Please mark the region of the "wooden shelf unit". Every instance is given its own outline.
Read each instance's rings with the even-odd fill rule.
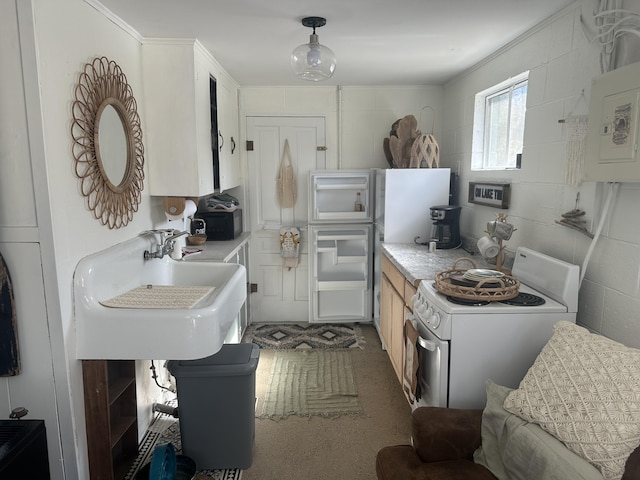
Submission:
[[[85,410],[90,476],[91,480],[120,480],[127,474],[138,453],[137,408],[136,393],[135,360],[82,360],[85,401]]]

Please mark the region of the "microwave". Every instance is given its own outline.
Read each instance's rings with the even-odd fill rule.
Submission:
[[[233,211],[219,211],[197,212],[193,217],[204,220],[205,224],[205,231],[208,241],[232,240],[239,236],[243,230],[242,209],[238,208]]]

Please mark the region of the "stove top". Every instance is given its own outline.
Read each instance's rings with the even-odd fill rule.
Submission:
[[[519,295],[511,301],[462,301],[449,297],[436,290],[433,279],[420,281],[416,294],[413,298],[414,317],[418,322],[419,328],[428,330],[441,339],[451,339],[454,331],[464,331],[479,327],[484,331],[500,332],[515,325],[524,325],[533,322],[548,325],[561,319],[575,321],[579,283],[578,279],[579,267],[523,247],[518,247],[512,271],[512,275],[520,281]]]
[[[511,299],[502,301],[501,302],[509,305],[526,306],[538,306],[546,304],[546,300],[538,295],[530,293],[519,292],[517,296]]]
[[[536,306],[543,305],[547,301],[538,295],[530,293],[519,292],[517,296],[513,298],[505,300],[499,300],[499,303],[503,303],[508,305],[521,306]],[[469,306],[483,306],[488,305],[490,301],[478,299],[468,299],[450,296],[446,296],[446,299],[453,304]]]
[[[422,281],[418,287],[419,295],[423,296],[430,305],[448,314],[463,314],[526,313],[534,313],[539,314],[544,313],[567,312],[566,306],[535,290],[521,283],[518,296],[509,301],[487,301],[467,300],[449,297],[436,290],[433,281]]]

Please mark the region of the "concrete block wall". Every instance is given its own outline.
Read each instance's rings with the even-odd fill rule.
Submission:
[[[608,184],[591,182],[572,187],[565,184],[567,125],[557,121],[571,114],[588,114],[591,79],[600,74],[599,47],[588,39],[581,24],[581,14],[588,22],[593,16],[593,4],[587,0],[579,0],[451,82],[445,86],[445,125],[442,144],[443,159],[446,165],[460,173],[462,206],[461,227],[463,234],[477,238],[483,234],[486,222],[493,219],[497,210],[466,202],[469,181],[494,181],[512,184],[511,206],[506,212],[517,230],[506,246],[511,250],[523,245],[582,266],[591,241],[587,236],[557,224],[563,213],[575,207],[576,197],[580,193],[579,208],[585,210],[591,232],[596,229],[609,188]],[[605,220],[602,234],[594,248],[580,292],[578,322],[630,346],[640,347],[640,230],[634,220],[640,198],[640,184],[621,184],[618,193],[612,202],[612,212]],[[521,170],[500,172],[471,172],[474,97],[476,93],[528,69],[529,73],[525,143]]]

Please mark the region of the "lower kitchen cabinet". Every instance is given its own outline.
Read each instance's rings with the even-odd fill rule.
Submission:
[[[204,246],[202,252],[196,255],[186,257],[185,261],[224,263],[231,263],[243,265],[246,270],[247,283],[246,281],[247,294],[246,299],[225,338],[225,343],[239,343],[249,323],[251,323],[250,289],[249,278],[249,241],[251,234],[246,231],[233,240],[215,241],[207,241]]]
[[[405,318],[413,311],[413,304],[411,298],[416,293],[416,288],[392,263],[384,254],[381,259],[382,268],[380,302],[380,333],[384,344],[399,382],[403,384],[404,356],[404,328]]]
[[[136,395],[135,360],[82,360],[85,404],[85,411],[90,477],[93,480],[118,480],[125,477],[138,454],[137,406]]]
[[[246,299],[237,316],[225,339],[225,343],[239,343],[241,340],[247,327],[250,322],[250,298],[251,292],[250,288],[248,266],[249,268],[249,243],[246,241],[241,244],[239,248],[229,259],[225,260],[225,263],[236,263],[244,266],[247,271],[247,283],[246,281],[247,294]]]
[[[383,274],[381,279],[380,324],[382,337],[388,354],[395,372],[400,382],[402,382],[403,337],[403,333],[401,321],[404,315],[404,305],[403,300],[399,293],[394,289],[387,276]]]

